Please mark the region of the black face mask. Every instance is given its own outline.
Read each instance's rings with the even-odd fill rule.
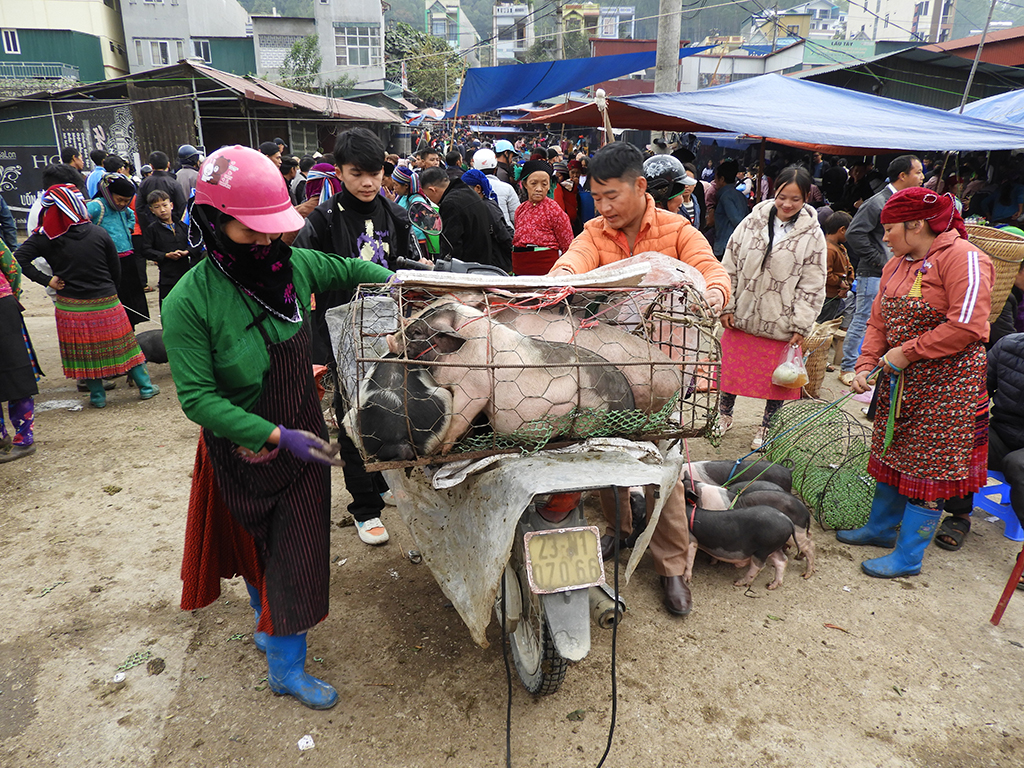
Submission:
[[[223,233],[222,226],[225,219],[222,214],[216,226],[210,226],[203,211],[196,215],[194,205],[192,214],[198,219],[210,259],[236,286],[274,316],[290,322],[301,322],[293,280],[292,266],[290,262],[291,248],[278,237],[266,245],[235,243]]]

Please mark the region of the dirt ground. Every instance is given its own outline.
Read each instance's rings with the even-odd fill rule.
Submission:
[[[504,765],[506,683],[499,632],[491,626],[489,650],[477,647],[423,565],[412,565],[404,553],[416,547],[393,508],[384,515],[393,540],[379,549],[361,544],[352,527],[333,527],[331,615],[309,635],[309,669],[338,687],[340,703],[329,712],[314,712],[265,688],[266,663],[251,642],[253,622],[241,580],[225,583],[220,601],[193,614],[179,611],[179,564],[197,428],[180,411],[167,365],[150,368],[163,394],[145,403],[121,379],[101,412],[62,377],[51,305],[40,288],[28,284],[27,322],[46,373],[37,402],[36,456],[0,466],[0,766],[337,766],[401,768]],[[977,513],[966,547],[956,554],[930,547],[921,576],[890,581],[864,577],[858,563],[879,550],[857,551],[815,527],[819,573],[801,580],[802,563],[791,564],[784,587],[769,593],[765,571],[749,591],[734,587],[735,569],[699,557],[693,581],[694,612],[684,620],[665,613],[648,555],[624,593],[629,609],[617,637],[618,712],[608,766],[926,766],[938,768],[1024,765],[1024,594],[1016,594],[999,628],[988,623],[1019,546],[1003,537],[1002,526]],[[595,766],[604,750],[611,716],[611,633],[596,628],[590,657],[572,666],[559,693],[535,700],[513,681],[511,742],[514,766]],[[741,456],[759,417],[753,403],[740,401],[735,427],[718,451],[700,440],[690,443],[694,458]],[[334,473],[334,522],[341,522],[347,500],[341,473]],[[307,734],[316,745],[306,752],[296,745]],[[113,682],[119,668],[132,660],[122,682]],[[833,374],[825,385],[840,394]]]

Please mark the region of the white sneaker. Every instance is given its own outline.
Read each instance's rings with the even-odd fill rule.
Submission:
[[[765,427],[761,427],[755,432],[750,447],[752,451],[760,450],[762,447],[766,438],[766,433],[767,431]]]
[[[389,539],[389,535],[380,518],[379,517],[363,522],[356,520],[355,523],[359,538],[365,543],[372,545],[380,545],[386,543]]]
[[[388,490],[380,494],[382,499],[386,505],[393,506],[398,506],[396,501],[392,490],[388,488]]]
[[[723,435],[732,428],[733,420],[733,416],[720,414],[719,417],[716,429],[719,436]]]

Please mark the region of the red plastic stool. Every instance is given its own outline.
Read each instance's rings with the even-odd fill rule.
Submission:
[[[994,625],[998,626],[1012,596],[1016,589],[1021,577],[1024,572],[1024,548],[1018,556],[1016,563],[990,621]]]

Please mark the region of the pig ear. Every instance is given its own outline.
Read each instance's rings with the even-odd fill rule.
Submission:
[[[436,350],[441,354],[452,354],[458,352],[467,340],[454,333],[437,332],[431,338],[431,342]]]
[[[390,352],[396,355],[400,355],[403,350],[399,341],[395,334],[390,334],[386,336],[387,345]]]

